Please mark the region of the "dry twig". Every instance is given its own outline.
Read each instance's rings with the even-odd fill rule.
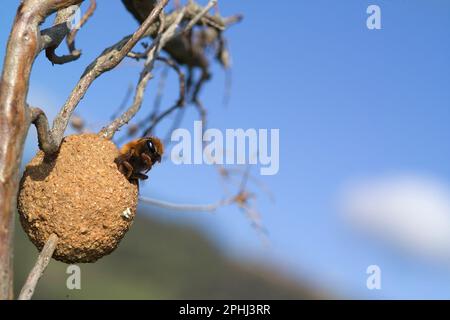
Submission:
[[[59,113],[55,119],[51,132],[54,141],[59,145],[62,139],[70,117],[78,104],[83,97],[94,80],[104,73],[116,67],[131,50],[135,45],[145,34],[149,28],[156,20],[169,0],[161,0],[133,35],[126,37],[114,45],[108,48],[93,62],[89,65]]]
[[[173,60],[161,57],[158,57],[158,60],[162,61],[174,69],[178,75],[179,79],[179,97],[174,105],[158,115],[152,116],[151,120],[151,124],[148,128],[144,130],[143,136],[147,136],[151,134],[160,121],[161,121],[176,110],[183,107],[185,103],[185,78],[184,74],[179,67]]]
[[[209,11],[209,10],[217,4],[217,0],[210,0],[206,6],[199,12],[198,12],[196,16],[193,17],[183,31],[184,33],[188,33],[192,28],[195,25],[201,20],[201,18],[205,16]]]
[[[38,108],[30,108],[31,118],[31,123],[35,125],[37,132],[39,148],[47,154],[53,154],[58,150],[59,146],[52,140],[52,136],[49,132],[49,127],[47,118],[45,114],[42,109]]]
[[[77,33],[93,14],[96,9],[96,0],[90,0],[90,6],[77,25],[72,28],[72,30],[69,34],[66,39],[66,42],[70,52],[72,53],[79,50],[76,50],[75,43],[75,38]]]
[[[23,146],[30,122],[29,110],[26,105],[26,99],[28,91],[30,74],[32,65],[37,55],[43,47],[39,25],[52,13],[70,6],[79,4],[82,0],[24,0],[19,7],[10,33],[5,55],[3,69],[0,81],[0,139],[1,143],[0,148],[0,300],[12,298],[13,279],[12,266],[12,254],[13,212],[16,207],[16,197],[18,189],[18,178],[19,168],[22,158]]]
[[[68,55],[58,56],[55,51],[62,41],[63,38],[70,33],[70,20],[79,8],[81,4],[76,4],[62,9],[58,11],[55,19],[53,28],[50,28],[50,30],[59,26],[64,26],[66,27],[60,35],[57,39],[58,41],[47,45],[45,49],[45,53],[48,60],[54,64],[63,64],[77,60],[81,56],[81,52],[76,50],[72,51]]]
[[[219,208],[233,203],[234,199],[232,198],[228,199],[212,204],[201,205],[189,204],[178,204],[170,202],[160,200],[147,197],[140,196],[139,200],[147,204],[152,205],[166,209],[181,211],[186,211],[209,212],[215,212]]]
[[[43,274],[46,268],[50,261],[59,239],[56,234],[51,234],[39,255],[37,260],[34,266],[29,274],[27,279],[19,295],[18,300],[30,300],[32,297],[37,284],[40,278]]]
[[[185,12],[184,7],[178,14],[177,18],[155,41],[150,49],[142,72],[141,73],[133,103],[127,111],[100,131],[100,134],[107,139],[112,139],[116,131],[129,122],[139,110],[142,104],[143,97],[146,86],[152,75],[151,74],[154,64],[162,47],[175,35],[177,27],[183,18]],[[161,22],[161,32],[164,28],[164,24]]]

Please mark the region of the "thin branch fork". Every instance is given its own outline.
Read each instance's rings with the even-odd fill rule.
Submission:
[[[158,57],[159,51],[172,39],[182,34],[185,34],[205,16],[213,6],[217,4],[217,0],[210,0],[206,6],[199,11],[196,5],[192,2],[182,9],[173,22],[158,40],[156,45],[147,50],[147,59],[144,68],[143,74],[150,71],[153,67],[154,62]],[[108,139],[112,139],[116,131],[129,122],[133,118],[140,108],[142,104],[144,90],[148,81],[147,77],[142,75],[136,90],[135,99],[131,107],[120,117],[115,120],[109,125],[100,131],[101,135]],[[183,84],[182,93],[178,102],[155,119],[150,127],[144,131],[144,136],[150,133],[154,128],[158,122],[184,104],[184,97],[185,93],[184,84],[184,75],[182,75]],[[193,6],[196,13],[183,29],[183,30],[177,33],[176,29],[184,18],[186,13]],[[206,111],[197,99],[195,102],[204,122],[206,119]],[[178,72],[179,75],[182,74],[180,70],[175,64],[168,60],[163,60]],[[128,52],[128,56],[137,59],[142,58],[146,54],[136,54]],[[194,96],[195,97],[199,90],[197,89]],[[208,77],[204,76],[202,79]],[[161,29],[161,23],[159,27]]]
[[[51,234],[39,255],[35,264],[28,276],[28,277],[19,295],[18,300],[30,300],[32,297],[35,290],[37,284],[40,278],[43,274],[50,261],[53,254],[56,248],[59,239],[56,234]]]
[[[219,16],[215,16],[208,14],[209,8],[208,10],[192,1],[183,7],[184,13],[183,20],[188,22],[195,18],[196,22],[196,25],[203,25],[211,27],[216,29],[220,31],[224,30],[228,24],[237,22],[238,19],[230,17],[228,18],[224,18]],[[158,35],[159,23],[157,22],[148,29],[144,36],[150,36],[154,38]],[[177,10],[167,15],[166,22],[166,27],[171,26],[177,18],[179,10]],[[207,8],[209,5],[207,3]],[[189,27],[192,28],[193,26]]]
[[[146,86],[152,75],[151,74],[155,61],[158,57],[160,51],[165,45],[169,41],[175,36],[177,28],[184,16],[185,8],[183,8],[178,14],[177,19],[161,34],[157,38],[150,49],[143,69],[141,73],[133,103],[128,110],[100,131],[100,135],[108,139],[112,139],[114,135],[122,126],[126,124],[134,117],[141,107]],[[164,30],[164,24],[160,23],[160,31]]]
[[[169,0],[161,0],[146,19],[132,36],[126,37],[114,45],[104,51],[94,62],[89,65],[85,71],[64,105],[55,119],[52,126],[51,133],[53,137],[53,141],[59,145],[63,137],[64,132],[68,124],[70,117],[78,104],[83,97],[94,80],[102,74],[116,67],[123,59],[127,54],[144,35],[149,27],[154,23],[164,8],[167,4]]]
[[[173,60],[159,56],[156,60],[165,62],[166,66],[161,73],[161,77],[159,81],[155,99],[153,105],[153,109],[151,113],[138,122],[128,127],[127,135],[122,137],[123,138],[131,137],[135,135],[149,122],[153,124],[160,121],[165,115],[161,116],[159,112],[162,100],[163,93],[165,84],[168,74],[169,68],[171,68],[170,64],[172,64],[172,68],[178,73],[179,79],[179,98],[175,105],[182,107],[185,103],[185,77],[179,66]],[[152,127],[150,130],[144,129],[142,135],[145,136],[149,134],[153,129]],[[121,109],[119,109],[112,118],[116,118]],[[116,142],[120,144],[121,139]]]
[[[147,59],[141,72],[132,105],[120,116],[113,120],[108,126],[103,128],[99,133],[102,136],[108,139],[112,139],[116,131],[130,120],[138,111],[141,107],[145,91],[148,81],[152,78],[152,74],[150,72],[153,66],[153,60]],[[163,35],[163,31],[165,26],[165,17],[162,13],[160,16],[160,22],[159,35],[148,49],[149,53],[151,53],[154,57],[155,51],[159,46]]]
[[[192,28],[195,25],[202,19],[202,17],[206,15],[210,10],[210,9],[216,5],[218,1],[216,0],[210,0],[206,6],[199,12],[198,12],[196,16],[193,17],[183,31],[184,33],[188,33]]]

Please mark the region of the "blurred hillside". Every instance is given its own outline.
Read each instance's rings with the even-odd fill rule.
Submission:
[[[52,260],[47,270],[38,285],[34,298],[39,299],[313,299],[322,297],[318,292],[300,284],[285,275],[271,271],[255,262],[234,260],[226,256],[204,235],[194,228],[151,219],[141,211],[132,227],[125,237],[116,251],[93,264],[81,264],[82,290],[67,290],[66,285],[66,264]],[[37,256],[37,251],[22,230],[19,221],[16,221],[15,262],[15,289],[17,294]]]

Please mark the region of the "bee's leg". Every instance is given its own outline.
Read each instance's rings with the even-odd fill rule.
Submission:
[[[153,162],[150,156],[144,153],[142,153],[141,156],[141,158],[148,168],[150,168],[152,166]]]
[[[119,156],[115,159],[115,163],[116,163],[120,172],[125,175],[127,179],[130,179],[134,169],[128,161],[128,160],[130,157],[130,151],[125,154]]]
[[[133,168],[129,162],[127,161],[122,161],[119,166],[119,170],[125,175],[127,179],[130,179],[133,173]]]
[[[134,179],[147,180],[148,178],[148,176],[142,173],[134,173],[132,177],[132,179]]]

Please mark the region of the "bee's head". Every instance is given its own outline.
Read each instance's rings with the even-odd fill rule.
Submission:
[[[161,158],[162,156],[164,151],[164,147],[162,143],[159,138],[153,137],[148,137],[146,140],[146,144],[150,156],[154,162],[161,162]]]

